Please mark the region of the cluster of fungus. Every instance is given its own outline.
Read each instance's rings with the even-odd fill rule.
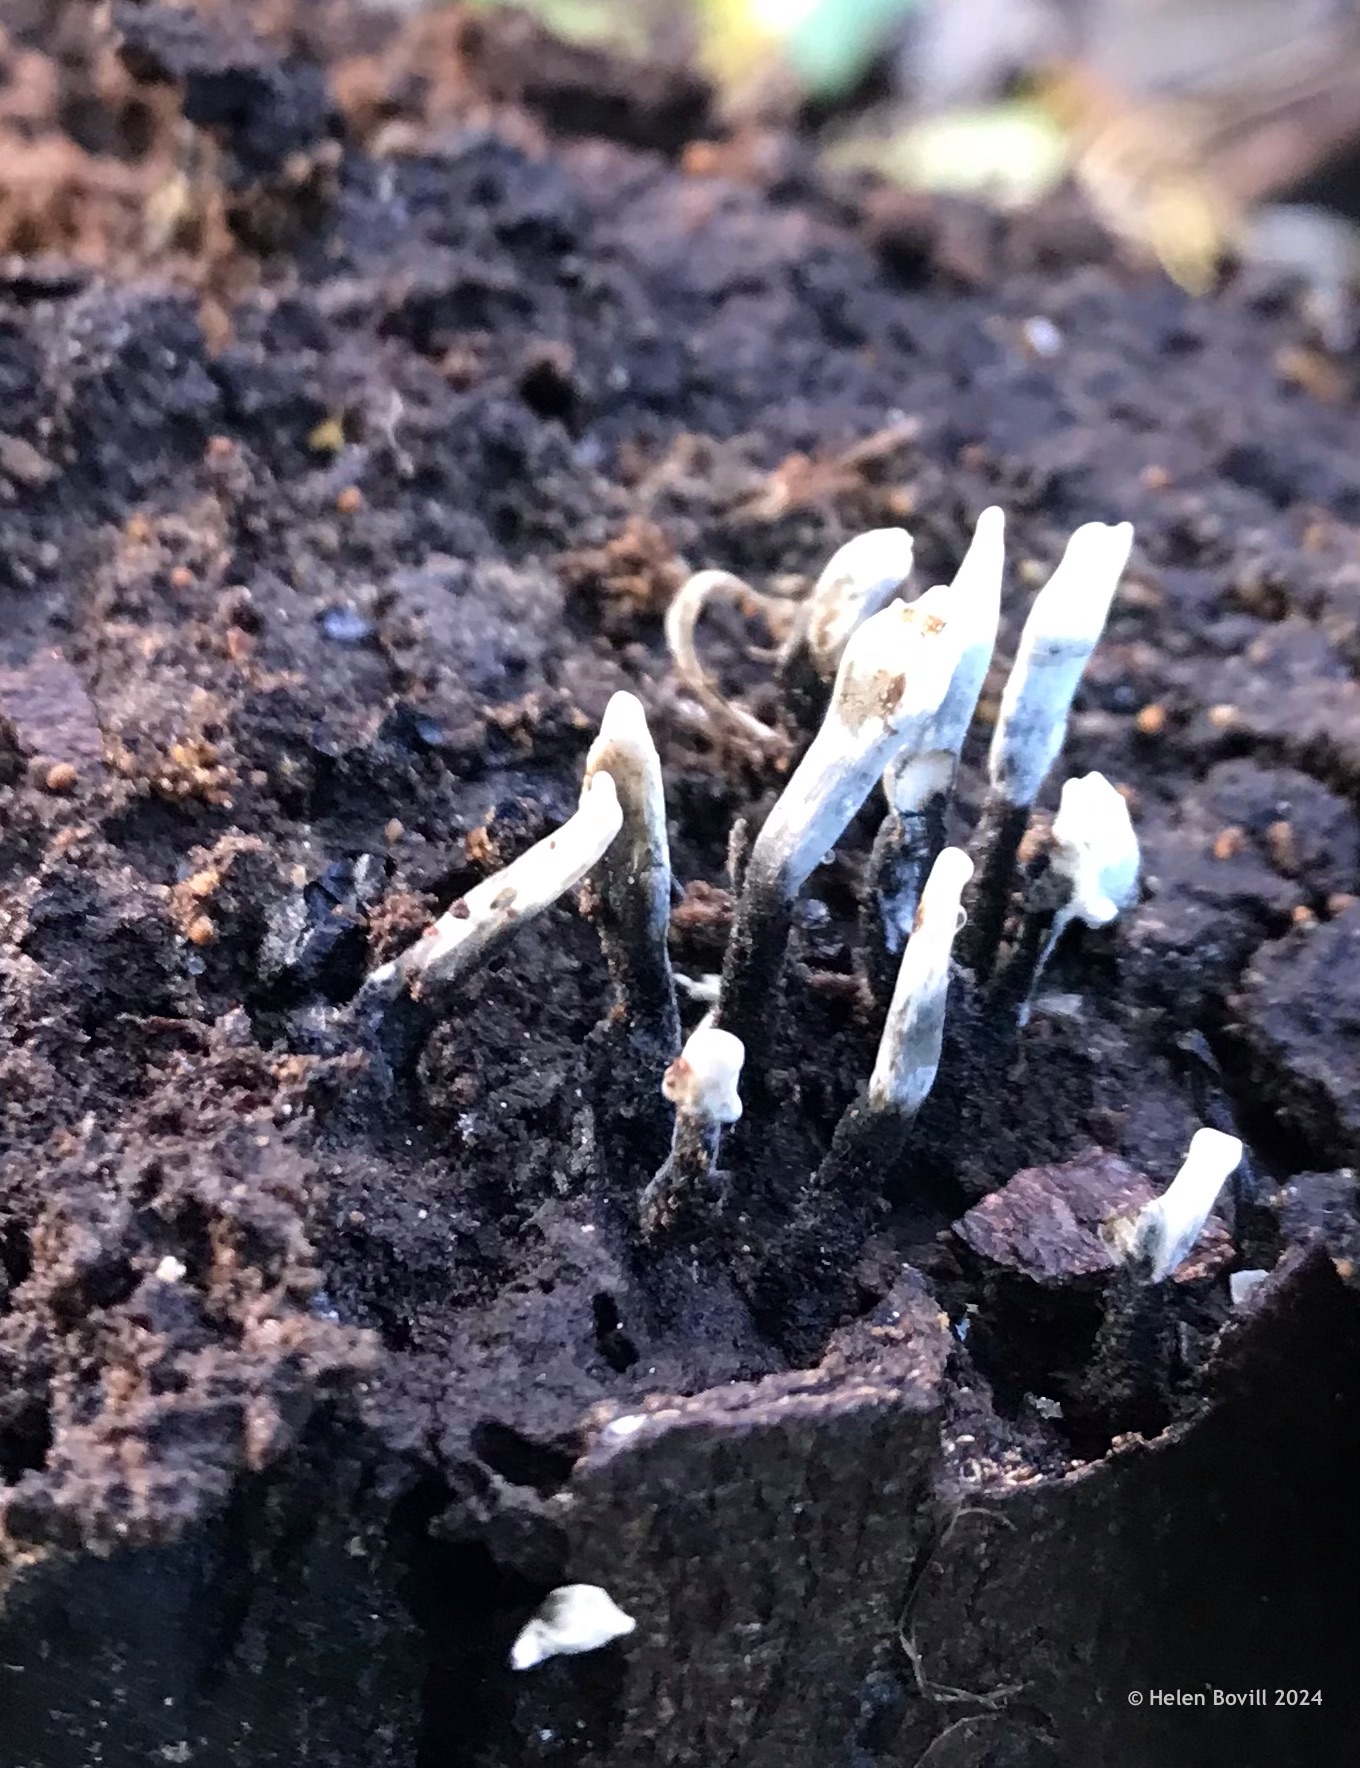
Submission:
[[[882,1017],[876,1057],[866,1083],[831,1130],[827,1154],[806,1187],[823,1196],[879,1190],[910,1155],[914,1126],[939,1070],[951,985],[963,971],[988,1017],[1024,1032],[1045,967],[1070,926],[1105,927],[1138,898],[1139,847],[1125,799],[1099,772],[1065,780],[1052,824],[1031,826],[1037,799],[1061,754],[1077,685],[1100,638],[1133,542],[1129,524],[1080,526],[1028,612],[989,744],[986,797],[968,850],[947,843],[957,775],[997,640],[1004,568],[1003,513],[986,509],[953,581],[904,600],[914,547],[899,527],[862,534],[838,551],[792,619],[777,662],[781,684],[800,713],[820,716],[816,731],[754,839],[733,839],[728,857],[735,904],[721,975],[683,985],[707,1010],[685,1037],[667,942],[673,893],[662,770],[641,700],[615,693],[588,754],[578,809],[563,825],[455,902],[412,946],[368,976],[352,1008],[377,1061],[421,1037],[456,1000],[460,982],[526,922],[584,881],[617,999],[614,1015],[675,1111],[671,1153],[638,1196],[636,1232],[647,1248],[698,1239],[740,1192],[740,1177],[720,1172],[721,1137],[750,1099],[763,1098],[799,894],[876,792],[883,804],[860,909],[856,961],[866,1010]],[[1132,1220],[1108,1225],[1121,1274],[1112,1311],[1126,1336],[1166,1307],[1159,1290],[1191,1251],[1243,1149],[1238,1139],[1207,1128],[1198,1132],[1172,1185]],[[785,739],[723,696],[699,664],[695,629],[711,601],[750,593],[731,573],[704,570],[682,586],[666,618],[676,673],[704,717],[750,747]],[[552,1651],[588,1649],[625,1627],[626,1617],[600,1616],[597,1593],[573,1587],[516,1657],[525,1666]]]
[[[914,548],[905,529],[871,530],[836,552],[798,612],[779,659],[780,677],[804,705],[823,701],[822,722],[753,841],[731,853],[736,906],[720,979],[685,992],[717,997],[684,1041],[667,941],[672,892],[662,768],[639,698],[615,693],[588,754],[578,810],[559,828],[456,901],[412,946],[368,976],[355,1005],[360,1021],[386,1028],[413,1009],[426,1030],[455,998],[460,981],[523,925],[587,878],[593,887],[594,917],[624,1022],[639,1048],[654,1058],[665,1098],[676,1107],[672,1153],[640,1195],[639,1231],[653,1242],[723,1207],[717,1164],[722,1130],[742,1116],[741,1086],[762,1085],[800,891],[877,789],[884,810],[869,862],[857,955],[865,989],[885,1018],[869,1083],[836,1125],[816,1185],[865,1184],[901,1160],[939,1067],[952,971],[966,968],[994,1011],[1025,1025],[1045,966],[1070,925],[1105,926],[1131,905],[1138,893],[1139,848],[1125,799],[1099,772],[1066,781],[1048,834],[1017,898],[1018,860],[1042,786],[1059,758],[1080,679],[1100,638],[1133,542],[1130,524],[1080,526],[1026,618],[989,747],[987,793],[969,853],[945,842],[957,773],[997,640],[1004,568],[1003,513],[985,509],[953,581],[903,600]],[[694,635],[708,602],[747,591],[730,572],[700,571],[679,590],[666,629],[679,676],[708,715],[753,742],[777,734],[722,696],[700,667]],[[1184,1258],[1224,1180],[1240,1158],[1240,1143],[1219,1137],[1232,1154],[1202,1212],[1181,1213],[1179,1179],[1128,1240],[1127,1255],[1161,1281]]]

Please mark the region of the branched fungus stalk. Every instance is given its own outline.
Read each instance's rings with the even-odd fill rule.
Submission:
[[[1016,855],[1041,785],[1061,750],[1073,699],[1085,667],[1100,637],[1132,543],[1132,526],[1089,523],[1075,531],[1055,572],[1036,597],[1023,630],[1014,666],[1006,685],[989,756],[989,790],[975,844],[982,858],[969,903],[970,921],[960,958],[982,979],[990,973],[1004,929],[1014,876]]]
[[[1047,868],[1031,889],[1014,949],[995,982],[994,997],[1015,1008],[1020,1025],[1027,1023],[1036,988],[1048,963],[1067,929],[1076,921],[1095,929],[1109,924],[1137,899],[1139,867],[1139,846],[1125,799],[1102,774],[1094,772],[1065,782],[1053,824]]]
[[[937,857],[922,891],[915,926],[903,955],[867,1092],[843,1114],[816,1182],[821,1190],[861,1188],[870,1180],[881,1186],[888,1166],[900,1156],[918,1112],[935,1083],[941,1055],[954,941],[960,926],[962,893],[974,870],[970,858],[959,848],[945,848]]]
[[[676,1109],[671,1155],[643,1192],[640,1211],[641,1225],[648,1238],[654,1238],[692,1217],[697,1223],[714,1204],[713,1181],[723,1128],[740,1120],[742,1109],[739,1084],[745,1053],[740,1039],[712,1025],[709,1016],[691,1034],[680,1055],[667,1068],[662,1084],[663,1095]]]
[[[753,1065],[763,1063],[769,1026],[775,1013],[795,900],[814,868],[829,854],[887,766],[901,752],[918,752],[946,695],[953,675],[956,651],[938,594],[932,591],[912,605],[896,602],[861,625],[846,646],[825,720],[760,831],[750,851],[725,961],[716,1022],[741,1037]]]
[[[612,697],[586,761],[585,786],[601,775],[614,781],[623,821],[620,836],[606,848],[590,879],[594,890],[594,917],[627,1028],[641,1043],[668,1060],[680,1049],[680,1023],[667,944],[671,899],[671,871],[661,764],[640,699],[621,691]]]
[[[913,924],[923,884],[945,843],[948,812],[962,748],[970,728],[993,655],[1000,616],[1004,550],[1004,516],[995,505],[980,515],[968,550],[946,593],[949,620],[958,632],[959,660],[927,747],[921,753],[905,754],[885,771],[883,785],[889,808],[875,840],[867,873],[861,932],[865,969],[874,992],[885,1002],[891,993],[900,957]]]

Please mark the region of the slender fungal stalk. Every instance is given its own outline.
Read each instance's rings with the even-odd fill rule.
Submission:
[[[1033,888],[1014,949],[996,981],[993,996],[1016,1009],[1020,1025],[1027,1023],[1033,998],[1043,972],[1068,927],[1077,920],[1092,928],[1107,925],[1137,897],[1140,854],[1137,838],[1125,800],[1103,775],[1094,772],[1065,782],[1053,828],[1048,868]]]
[[[740,1039],[714,1026],[709,1014],[691,1034],[679,1056],[668,1067],[662,1082],[663,1096],[677,1107],[671,1154],[644,1191],[639,1212],[644,1233],[650,1239],[674,1228],[684,1217],[701,1214],[711,1203],[711,1178],[716,1169],[722,1128],[739,1120],[743,1109],[738,1088],[745,1053]]]
[[[864,969],[876,996],[885,1003],[890,996],[900,956],[913,925],[922,886],[946,840],[947,816],[960,756],[991,663],[999,623],[1004,555],[1004,515],[995,505],[980,514],[972,541],[946,593],[950,620],[959,630],[959,661],[926,751],[902,756],[885,771],[883,786],[890,807],[876,838],[869,863],[861,928]]]
[[[661,763],[639,698],[621,691],[612,696],[585,765],[586,788],[601,773],[614,781],[622,817],[621,836],[607,847],[591,878],[595,893],[594,919],[629,1031],[669,1059],[680,1049],[680,1023],[667,944],[671,899],[671,875]]]
[[[609,773],[598,772],[583,791],[578,811],[554,832],[455,902],[411,947],[369,974],[359,999],[393,999],[405,990],[418,999],[453,985],[514,934],[519,927],[551,905],[598,864],[620,831],[623,819],[615,784]]]
[[[937,858],[922,892],[916,925],[904,952],[874,1068],[866,1091],[843,1115],[816,1181],[819,1189],[862,1188],[867,1181],[881,1180],[884,1167],[900,1156],[918,1112],[935,1083],[942,1048],[953,944],[960,927],[962,893],[973,871],[971,859],[959,848],[945,848]]]
[[[826,718],[752,845],[726,955],[717,1022],[743,1039],[751,1063],[760,1061],[775,1009],[796,897],[813,870],[830,852],[888,764],[902,750],[918,750],[948,692],[957,653],[938,594],[932,591],[910,606],[897,601],[859,627],[845,648]]]
[[[1033,803],[1062,746],[1075,693],[1089,658],[1101,636],[1132,542],[1132,526],[1088,523],[1075,531],[1055,572],[1038,594],[1023,629],[1013,669],[1005,688],[989,757],[989,790],[981,826],[983,860],[969,903],[970,922],[960,958],[982,979],[990,973],[1005,926],[1018,849]]]

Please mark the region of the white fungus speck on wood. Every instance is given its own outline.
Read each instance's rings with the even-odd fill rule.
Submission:
[[[923,748],[952,679],[958,653],[948,626],[947,589],[931,590],[910,606],[898,600],[863,623],[853,634],[843,654],[825,719],[757,836],[748,867],[748,888],[767,891],[791,903],[816,866],[833,850],[850,821],[889,764],[900,755]]]
[[[553,1656],[578,1655],[597,1650],[635,1631],[636,1621],[623,1611],[601,1586],[573,1583],[551,1591],[514,1641],[509,1660],[511,1668],[518,1671],[530,1670]]]

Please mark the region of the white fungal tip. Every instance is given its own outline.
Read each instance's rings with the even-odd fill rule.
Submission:
[[[636,1621],[620,1609],[604,1589],[590,1584],[572,1584],[553,1589],[515,1639],[509,1660],[512,1670],[528,1670],[556,1655],[575,1655],[595,1650],[635,1631]]]
[[[680,1112],[718,1125],[735,1123],[742,1115],[742,1105],[738,1089],[745,1052],[743,1041],[736,1035],[711,1025],[707,1016],[689,1037],[680,1055],[667,1067],[662,1083],[662,1093]]]
[[[1134,532],[1131,522],[1111,525],[1093,521],[1074,530],[1058,566],[1035,599],[1028,624],[1033,624],[1041,635],[1095,644],[1104,628],[1113,598],[1131,549]]]
[[[1193,1248],[1227,1179],[1240,1163],[1244,1148],[1239,1138],[1205,1127],[1193,1135],[1184,1162],[1166,1192],[1140,1211],[1131,1238],[1131,1254],[1149,1266],[1150,1281],[1161,1282],[1173,1273]]]
[[[879,611],[903,588],[912,572],[914,546],[911,535],[903,528],[879,528],[857,535],[837,550],[823,570],[810,595],[807,628],[807,643],[815,667],[824,677],[832,674],[852,633],[865,620]]]
[[[1125,799],[1099,771],[1065,781],[1053,827],[1053,867],[1070,880],[1073,889],[1068,912],[1092,927],[1104,926],[1132,904],[1137,894],[1140,857],[1138,841]]]
[[[626,691],[618,691],[611,696],[601,721],[599,732],[591,747],[587,767],[597,752],[613,744],[648,755],[655,752],[643,704],[636,694]]]
[[[157,1280],[166,1283],[173,1284],[182,1281],[187,1274],[187,1267],[184,1262],[172,1255],[167,1255],[159,1261],[154,1274]]]
[[[1004,690],[989,759],[990,782],[1013,805],[1031,805],[1062,746],[1072,702],[1086,664],[1101,635],[1133,540],[1132,525],[1089,523],[1075,531],[1056,570],[1035,599],[1022,632],[1013,668]]]
[[[889,1108],[909,1114],[918,1110],[934,1084],[940,1058],[953,942],[962,924],[961,897],[975,867],[963,849],[947,847],[938,855],[923,886],[915,924],[903,955],[869,1087],[869,1102],[877,1109]]]
[[[948,690],[958,656],[948,628],[950,590],[936,585],[911,604],[895,601],[857,627],[844,651],[833,691],[831,715],[852,731],[862,731],[874,721],[884,730],[895,731],[909,719],[936,713]]]

